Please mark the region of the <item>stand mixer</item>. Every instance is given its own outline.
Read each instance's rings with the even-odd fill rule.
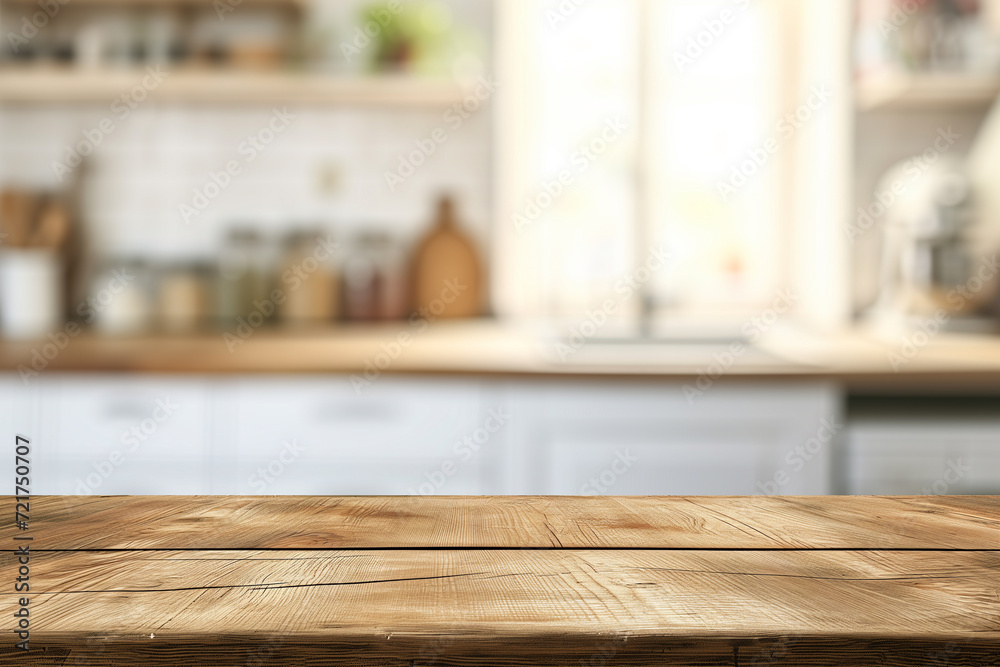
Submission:
[[[921,162],[918,157],[895,165],[880,179],[879,192],[895,192],[895,201],[886,208],[879,278],[880,284],[879,296],[872,313],[877,319],[892,321],[902,326],[945,312],[949,328],[982,328],[971,315],[982,308],[992,297],[995,285],[970,289],[970,280],[976,270],[975,250],[976,220],[972,185],[961,163],[939,155],[933,163]]]

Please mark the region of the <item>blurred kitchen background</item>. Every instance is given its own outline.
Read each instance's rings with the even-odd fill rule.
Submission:
[[[1000,494],[1000,105],[1000,1],[976,0],[0,0],[0,424],[35,442],[35,493],[402,494]]]

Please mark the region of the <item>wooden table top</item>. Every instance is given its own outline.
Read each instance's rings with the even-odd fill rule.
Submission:
[[[1000,497],[39,497],[31,499],[29,530],[4,523],[2,565],[10,582],[1,610],[9,628],[21,594],[30,598],[30,652],[17,650],[11,633],[0,647],[0,664],[125,666],[230,665],[377,665],[465,667],[480,665],[1000,665]],[[30,544],[30,593],[12,592],[18,569],[16,547]]]

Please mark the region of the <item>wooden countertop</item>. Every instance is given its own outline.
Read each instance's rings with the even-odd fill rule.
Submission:
[[[29,380],[47,371],[182,373],[267,373],[418,374],[529,377],[668,378],[690,381],[721,369],[723,377],[738,379],[830,379],[860,386],[878,385],[1000,389],[1000,337],[939,334],[909,355],[901,342],[881,340],[856,331],[823,337],[790,330],[773,330],[737,357],[725,357],[728,344],[666,344],[657,346],[613,345],[590,341],[560,358],[559,340],[530,330],[487,321],[454,323],[438,322],[423,329],[400,323],[372,326],[354,326],[308,331],[258,330],[245,339],[224,338],[222,333],[179,336],[106,337],[87,332],[55,341],[0,341],[0,371],[20,373]]]
[[[30,544],[30,650],[15,651],[11,636],[0,648],[0,664],[133,666],[224,665],[571,665],[588,664],[667,665],[1000,665],[1000,497],[717,497],[713,498],[535,497],[65,497],[33,497],[28,530],[18,531],[7,521],[1,530],[4,571],[16,576],[15,545]],[[2,611],[9,620],[19,602],[9,590]]]

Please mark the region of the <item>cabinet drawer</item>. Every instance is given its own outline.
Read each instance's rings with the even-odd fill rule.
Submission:
[[[703,436],[698,444],[687,444],[677,441],[645,441],[628,440],[629,444],[616,447],[601,443],[553,443],[549,493],[561,495],[747,495],[757,493],[756,482],[773,468],[774,451],[773,445],[741,439],[710,438]]]
[[[205,462],[138,461],[126,459],[118,464],[116,459],[109,455],[91,460],[79,460],[63,461],[44,479],[46,490],[41,493],[60,495],[203,495],[208,493],[209,483]]]
[[[850,493],[858,494],[889,495],[908,494],[1000,494],[1000,423],[993,421],[970,422],[946,421],[924,423],[909,421],[879,421],[853,424],[848,437],[847,460]]]
[[[513,420],[518,426],[514,464],[526,471],[520,492],[530,494],[576,494],[580,493],[725,495],[740,494],[823,494],[831,492],[833,455],[842,426],[837,390],[823,383],[770,384],[718,383],[692,403],[685,394],[683,382],[628,382],[552,383],[514,388],[512,402]],[[612,466],[623,451],[638,459],[627,473],[618,475]],[[606,479],[616,478],[613,485],[589,483],[603,472]]]
[[[491,493],[491,461],[501,454],[498,439],[492,439],[469,456],[465,439],[483,428],[487,414],[481,386],[473,382],[384,378],[368,387],[362,395],[356,394],[347,377],[304,379],[245,380],[233,389],[237,400],[233,410],[231,448],[225,459],[233,463],[224,485],[225,493],[405,494],[426,491],[437,493]]]
[[[84,461],[108,455],[117,450],[129,461],[172,462],[198,462],[204,458],[209,424],[210,391],[202,381],[151,377],[129,378],[92,376],[51,378],[44,397],[43,412],[57,422],[55,446],[61,459]]]
[[[249,494],[292,495],[478,495],[495,493],[496,483],[491,467],[473,464],[465,468],[458,467],[451,475],[445,470],[443,461],[429,458],[401,458],[393,461],[363,460],[346,460],[341,462],[298,460],[276,466],[275,459],[261,463],[241,462],[237,478],[233,482],[232,493]]]

